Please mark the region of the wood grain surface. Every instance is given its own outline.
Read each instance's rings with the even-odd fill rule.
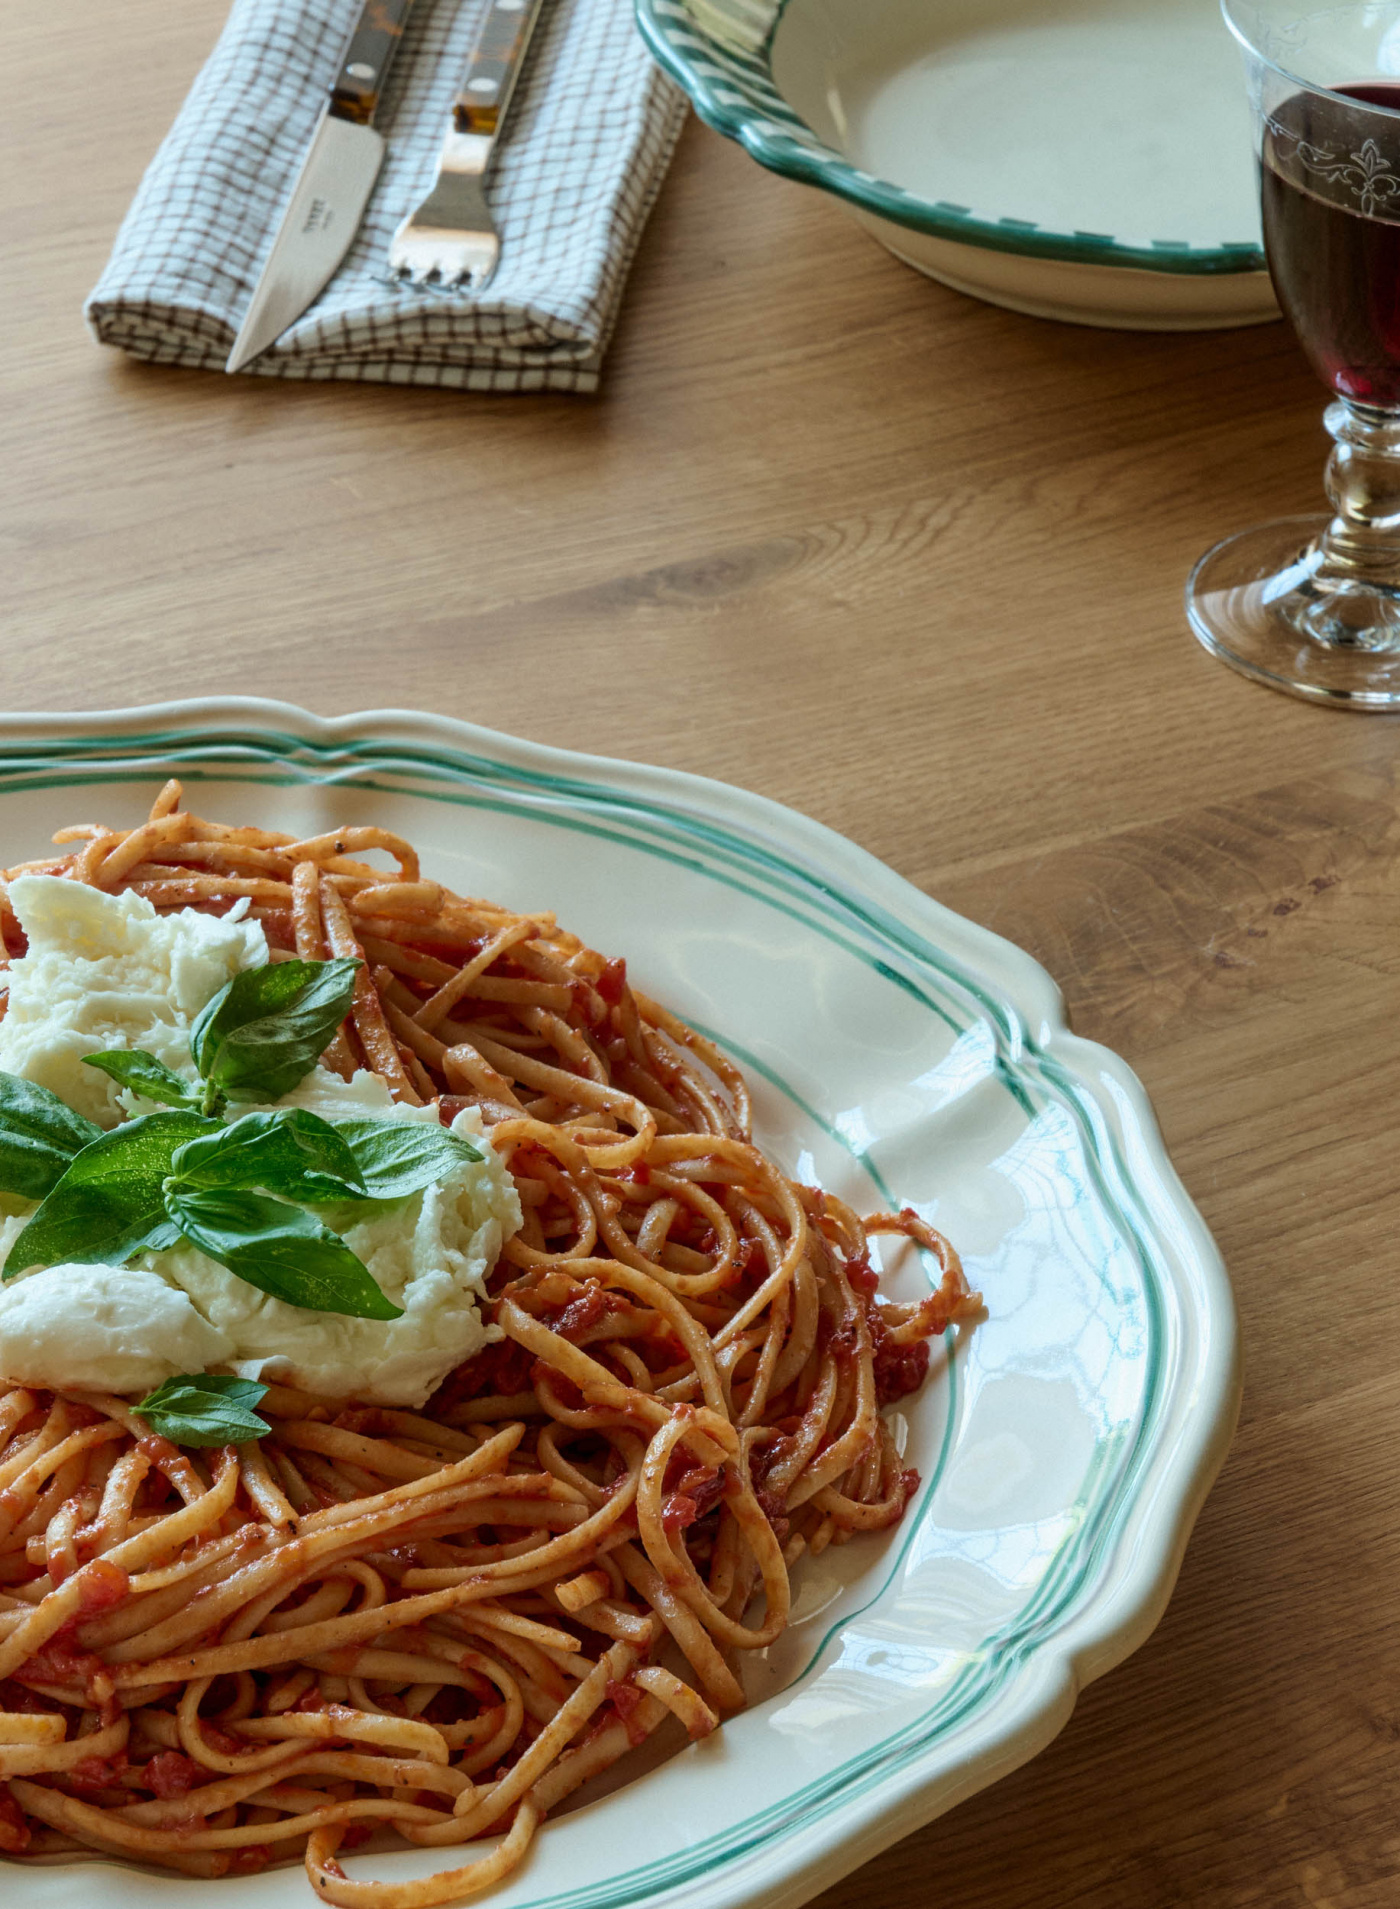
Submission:
[[[821,1909],[1387,1909],[1400,1901],[1400,1279],[1396,1250],[1400,845],[1393,723],[1311,709],[1237,679],[1195,647],[1179,609],[1184,576],[1203,546],[1243,523],[1320,506],[1322,399],[1283,326],[1177,337],[1095,332],[1005,314],[922,280],[879,251],[830,200],[762,173],[734,147],[692,124],[645,240],[599,398],[480,397],[150,370],[93,346],[79,313],[138,178],[218,29],[221,0],[58,0],[10,37],[12,68],[0,130],[0,666],[9,707],[89,709],[205,692],[259,692],[334,713],[376,704],[421,705],[556,744],[701,771],[782,799],[846,833],[943,901],[1023,944],[1058,978],[1077,1030],[1117,1047],[1145,1078],[1178,1165],[1232,1266],[1246,1331],[1245,1416],[1161,1627],[1138,1654],[1092,1689],[1046,1754],[829,1891]],[[114,61],[141,81],[111,92]]]

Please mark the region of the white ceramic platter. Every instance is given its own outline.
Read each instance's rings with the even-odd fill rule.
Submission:
[[[1141,1087],[1119,1059],[1067,1032],[1056,988],[1029,956],[933,903],[856,847],[804,818],[744,792],[671,772],[563,754],[438,718],[392,712],[323,720],[287,706],[237,698],[94,716],[12,717],[0,722],[0,862],[34,855],[65,820],[136,821],[167,773],[184,778],[189,805],[212,816],[311,831],[372,818],[415,839],[431,874],[520,908],[548,907],[601,950],[626,954],[633,979],[725,1044],[754,1080],[759,1138],[801,1179],[823,1183],[862,1208],[909,1203],[953,1237],[986,1301],[986,1319],[946,1342],[925,1391],[906,1405],[907,1452],[925,1481],[901,1526],[827,1554],[801,1577],[796,1622],[751,1676],[753,1707],[658,1769],[548,1825],[524,1868],[488,1901],[515,1909],[615,1909],[645,1900],[703,1909],[792,1906],[1039,1750],[1067,1720],[1078,1688],[1135,1649],[1162,1613],[1191,1525],[1228,1442],[1237,1404],[1235,1311],[1219,1256],[1166,1159]],[[25,1870],[24,1909],[290,1909],[309,1900],[300,1869],[208,1883],[107,1864]],[[440,1865],[440,1851],[348,1858],[351,1874],[406,1878]],[[923,1269],[903,1262],[895,1290],[919,1291]]]
[[[1278,316],[1261,249],[1258,197],[1243,72],[1215,0],[638,0],[639,18],[655,51],[690,90],[703,116],[738,137],[762,162],[840,194],[878,239],[905,262],[966,292],[1030,313],[1111,327],[1187,330],[1255,322]]]

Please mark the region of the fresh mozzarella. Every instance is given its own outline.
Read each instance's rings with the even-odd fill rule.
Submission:
[[[28,939],[28,952],[7,970],[8,1000],[0,1031],[0,1070],[37,1082],[53,1091],[69,1106],[104,1127],[113,1128],[132,1111],[133,1098],[100,1070],[84,1065],[86,1055],[112,1048],[142,1049],[191,1078],[189,1031],[201,1008],[243,968],[264,965],[269,955],[261,926],[255,922],[207,916],[191,910],[161,917],[147,899],[133,894],[112,895],[72,880],[31,874],[9,884],[9,899]]]
[[[101,1265],[63,1265],[20,1278],[0,1290],[0,1373],[22,1384],[143,1394],[175,1374],[201,1372],[233,1356],[233,1342],[198,1311],[187,1296],[156,1272],[135,1266],[119,1269]],[[6,1231],[17,1232],[20,1222],[11,1220]]]
[[[436,1105],[416,1106],[394,1101],[384,1080],[373,1072],[358,1069],[348,1082],[319,1064],[288,1094],[279,1101],[255,1107],[246,1104],[231,1110],[231,1115],[248,1111],[268,1111],[274,1108],[305,1110],[327,1120],[345,1119],[386,1118],[433,1123],[438,1119]]]
[[[522,1221],[511,1175],[489,1144],[480,1143],[481,1162],[464,1162],[443,1180],[404,1200],[317,1208],[320,1218],[342,1235],[386,1295],[405,1310],[402,1319],[380,1322],[293,1307],[263,1293],[191,1247],[140,1258],[189,1295],[197,1310],[232,1341],[231,1361],[241,1376],[285,1381],[326,1397],[349,1397],[387,1405],[421,1405],[453,1367],[480,1349],[488,1336],[477,1306],[502,1245]],[[348,1084],[320,1069],[279,1105],[300,1105],[329,1118],[373,1117],[415,1120],[436,1118],[433,1111],[394,1104],[377,1075],[360,1073]],[[480,1117],[472,1109],[455,1120],[452,1131],[481,1143]]]
[[[483,1141],[481,1161],[464,1162],[434,1186],[406,1199],[317,1209],[365,1264],[404,1317],[383,1323],[294,1307],[268,1296],[191,1247],[141,1255],[131,1266],[31,1268],[0,1290],[0,1375],[27,1382],[124,1391],[144,1390],[176,1374],[229,1365],[243,1376],[282,1380],[319,1394],[393,1405],[421,1405],[450,1370],[496,1334],[482,1324],[478,1303],[502,1245],[522,1224],[515,1186],[498,1155]],[[266,962],[266,943],[258,925],[187,912],[161,917],[140,897],[110,895],[52,877],[19,877],[10,886],[11,901],[30,940],[30,952],[10,969],[10,1003],[0,1029],[0,1068],[40,1082],[105,1127],[151,1108],[81,1060],[104,1047],[142,1047],[193,1080],[188,1033],[202,1006],[242,967]],[[436,1120],[436,1108],[397,1104],[378,1075],[361,1070],[348,1083],[319,1065],[277,1107],[306,1109],[328,1119]],[[7,1255],[25,1220],[23,1214],[0,1225],[0,1259]],[[482,1140],[475,1110],[458,1116],[452,1131]]]

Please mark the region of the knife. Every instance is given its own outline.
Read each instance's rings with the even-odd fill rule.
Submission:
[[[346,46],[327,101],[226,364],[232,374],[263,352],[309,307],[337,270],[358,230],[384,158],[387,143],[372,123],[414,0],[365,0],[359,20]]]

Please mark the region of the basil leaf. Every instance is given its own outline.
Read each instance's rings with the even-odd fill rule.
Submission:
[[[101,1070],[123,1086],[131,1089],[148,1099],[185,1110],[197,1111],[200,1103],[200,1090],[186,1081],[154,1056],[143,1050],[112,1050],[84,1057],[84,1064]]]
[[[40,1201],[64,1175],[76,1154],[102,1136],[104,1130],[68,1108],[53,1092],[37,1084],[10,1074],[0,1073],[0,1190]]]
[[[321,963],[295,959],[241,972],[201,1010],[191,1032],[191,1051],[197,1068],[209,1085],[235,1099],[277,1100],[292,1090],[315,1064],[348,1011],[360,962],[347,957]]]
[[[332,1125],[309,1111],[295,1109],[245,1115],[213,1134],[187,1142],[173,1156],[172,1173],[182,1183],[201,1188],[258,1189],[300,1201],[331,1201],[364,1196],[365,1191],[354,1152]]]
[[[176,1150],[188,1140],[216,1130],[218,1123],[184,1111],[141,1116],[98,1138],[77,1155],[15,1241],[3,1272],[6,1279],[33,1265],[106,1262],[120,1265],[141,1249],[163,1250],[176,1244],[180,1235],[166,1209],[162,1190]]]
[[[133,1410],[147,1421],[153,1431],[176,1444],[193,1447],[219,1446],[258,1440],[272,1429],[254,1410],[269,1390],[265,1384],[225,1375],[183,1375],[167,1380],[135,1405]]]
[[[166,1188],[166,1211],[187,1240],[239,1277],[263,1291],[294,1306],[366,1318],[386,1320],[402,1317],[402,1309],[387,1299],[364,1266],[342,1239],[301,1208],[252,1192],[186,1188],[174,1180]]]
[[[383,1200],[405,1197],[443,1178],[466,1162],[476,1162],[485,1158],[480,1148],[453,1134],[436,1122],[359,1119],[334,1122],[337,1132],[346,1141],[359,1168],[367,1197]]]

